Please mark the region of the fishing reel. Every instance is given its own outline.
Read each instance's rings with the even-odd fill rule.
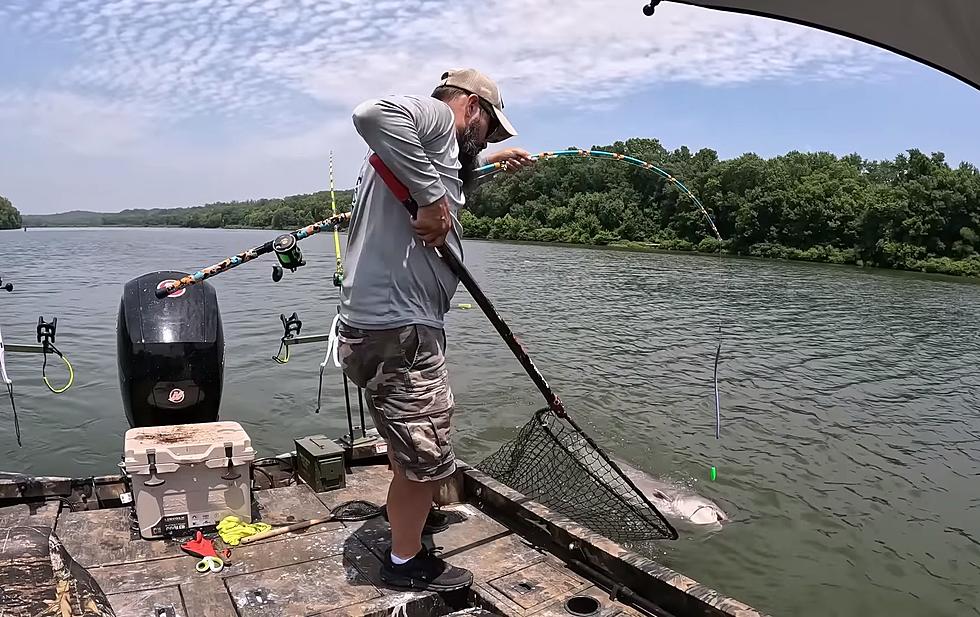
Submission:
[[[279,236],[273,242],[273,250],[278,260],[280,265],[273,266],[273,271],[272,278],[274,282],[279,282],[283,276],[283,268],[289,269],[291,273],[300,267],[306,265],[305,261],[296,238],[293,234],[288,233]]]
[[[649,17],[654,15],[656,6],[659,5],[661,0],[650,0],[650,4],[643,6],[643,14]]]
[[[2,289],[8,292],[12,292],[14,288],[13,284],[9,282],[3,285],[3,281],[1,276],[0,278],[0,289]]]

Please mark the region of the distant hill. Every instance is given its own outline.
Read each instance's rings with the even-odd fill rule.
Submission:
[[[330,191],[321,191],[317,193],[288,196],[283,198],[228,202],[218,202],[200,206],[176,208],[130,209],[114,213],[103,213],[78,210],[48,215],[23,215],[23,224],[28,227],[70,227],[115,226],[136,227],[149,226],[200,227],[208,228],[239,227],[282,229],[296,228],[328,217],[331,211]],[[338,212],[349,210],[352,197],[352,190],[335,191]]]
[[[43,227],[70,226],[74,227],[101,226],[105,224],[103,221],[105,213],[100,213],[76,210],[68,212],[48,215],[32,215],[28,214],[22,215],[23,225],[29,227]]]

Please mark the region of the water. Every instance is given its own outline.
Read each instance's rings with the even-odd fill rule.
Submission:
[[[720,503],[734,519],[721,533],[691,535],[662,545],[658,560],[711,587],[776,615],[978,615],[980,566],[980,285],[967,281],[809,264],[468,242],[467,263],[575,418],[607,449],[641,468],[686,484]],[[24,447],[16,447],[7,402],[0,403],[0,470],[79,475],[114,473],[126,427],[115,370],[115,324],[122,284],[136,275],[159,269],[195,269],[270,239],[268,231],[130,229],[38,230],[0,233],[0,274],[16,284],[15,293],[0,292],[0,322],[6,342],[32,342],[38,315],[59,318],[58,343],[76,366],[76,384],[64,395],[51,395],[40,381],[40,356],[20,355],[7,359],[19,396]],[[272,362],[281,332],[279,313],[299,312],[306,333],[322,332],[336,311],[331,239],[325,235],[302,243],[311,265],[273,284],[270,256],[214,278],[224,321],[227,356],[222,418],[241,421],[264,454],[289,450],[294,436],[345,432],[340,374],[328,368],[323,413],[314,415],[321,345],[297,346],[287,366]],[[463,458],[474,463],[512,435],[542,403],[540,395],[478,308],[448,315],[449,359],[458,405],[456,445]],[[719,373],[722,408],[721,440],[715,439],[712,364],[720,326],[724,343]],[[707,481],[710,465],[718,467],[717,482]],[[455,302],[470,300],[461,288]]]

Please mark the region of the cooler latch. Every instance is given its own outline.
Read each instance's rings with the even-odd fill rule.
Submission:
[[[156,475],[157,472],[155,456],[155,449],[150,448],[146,451],[149,468],[150,478],[144,482],[144,486],[151,487],[159,486],[165,483],[165,480],[160,478]]]
[[[222,479],[229,480],[234,480],[241,477],[241,473],[234,472],[232,456],[233,452],[233,445],[230,441],[224,444],[226,458],[227,458],[227,472],[221,476]]]

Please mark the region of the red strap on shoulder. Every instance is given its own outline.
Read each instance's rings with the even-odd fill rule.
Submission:
[[[398,200],[404,203],[413,201],[409,192],[406,186],[399,181],[391,171],[378,156],[377,154],[371,154],[369,161],[389,189]]]

